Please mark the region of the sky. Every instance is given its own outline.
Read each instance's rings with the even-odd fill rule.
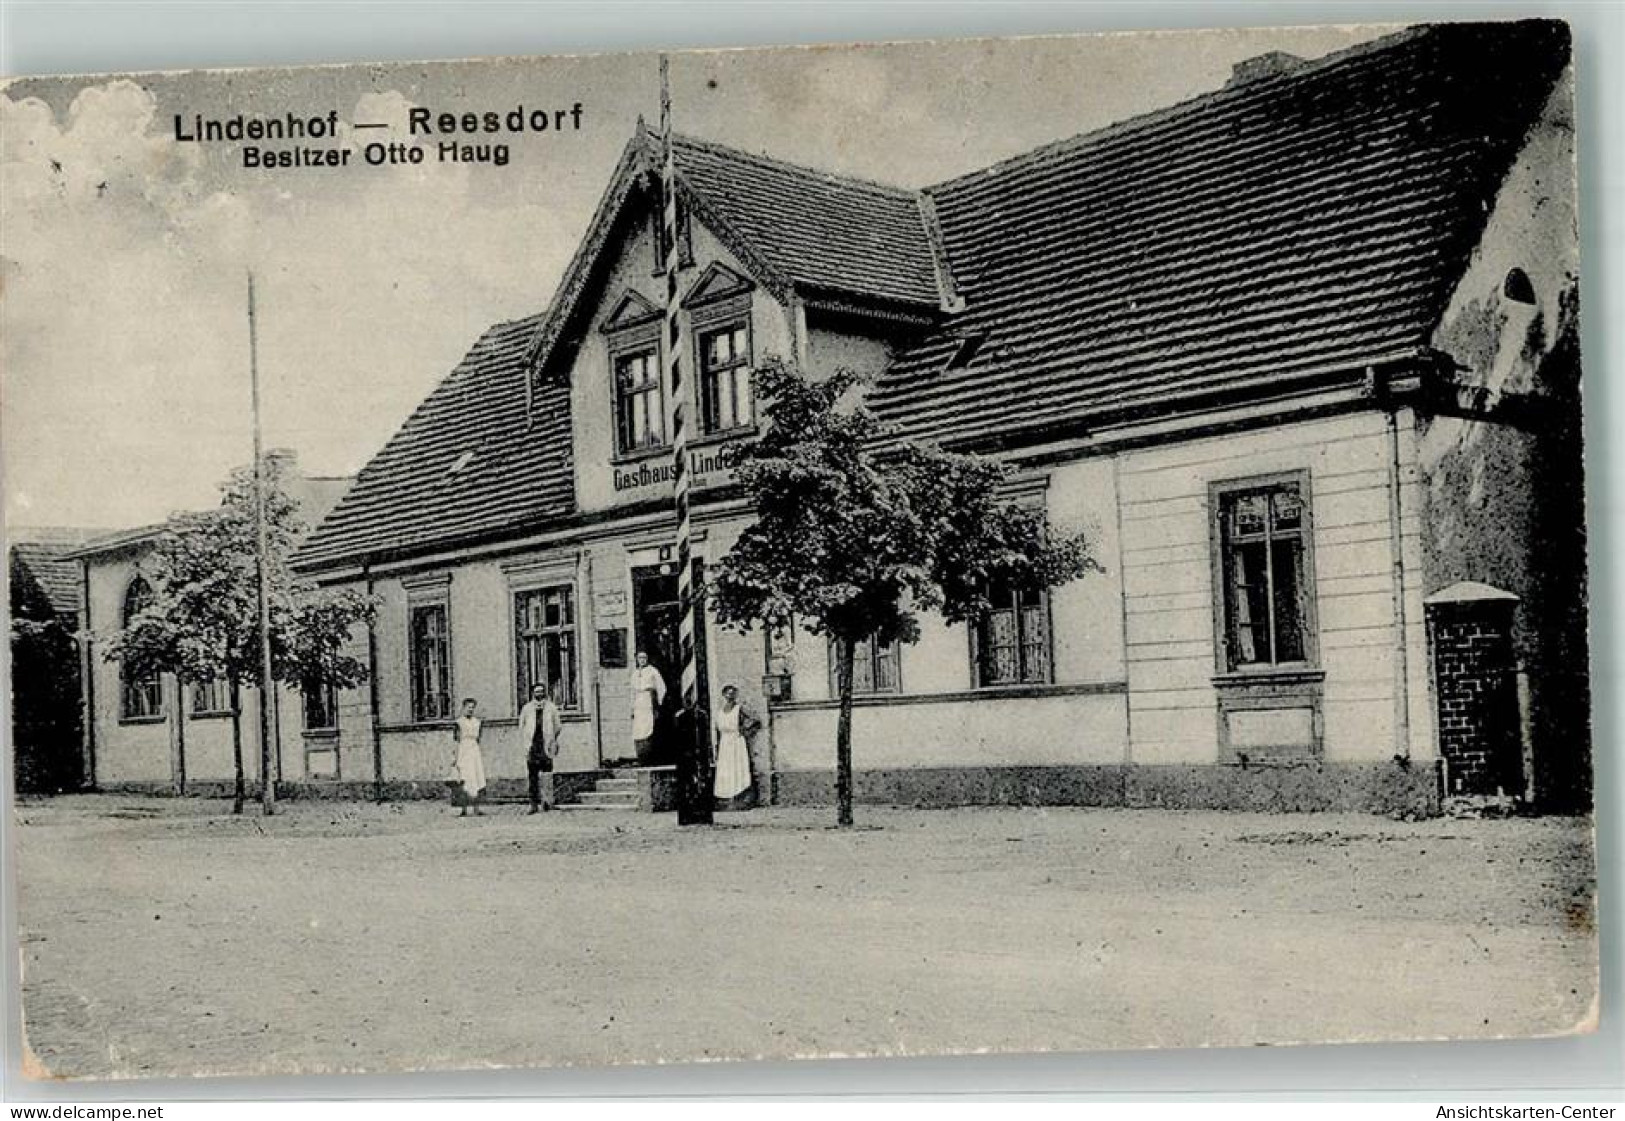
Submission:
[[[251,459],[247,273],[255,274],[257,343],[266,447],[291,447],[309,474],[356,473],[489,325],[544,310],[640,115],[659,121],[656,56],[621,55],[14,80],[0,92],[0,475],[7,524],[126,528],[213,503],[228,470]],[[805,164],[906,186],[921,186],[1223,86],[1233,62],[1274,49],[1312,59],[1393,29],[1342,27],[1158,33],[674,53],[670,65],[677,131]],[[438,162],[431,137],[422,164],[370,167],[361,156],[367,142],[414,144],[406,128],[412,107],[455,113],[570,108],[581,103],[581,129],[471,138],[510,144],[507,166]],[[340,134],[310,146],[351,148],[351,166],[338,169],[247,169],[240,144],[177,142],[173,119],[326,115],[336,110]]]

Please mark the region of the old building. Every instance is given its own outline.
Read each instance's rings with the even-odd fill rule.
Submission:
[[[79,788],[83,782],[80,649],[78,637],[81,602],[79,567],[67,555],[90,536],[90,530],[57,527],[17,528],[9,530],[9,586],[11,625],[11,738],[17,790],[22,793],[55,793]]]
[[[907,437],[1005,457],[1015,467],[1011,495],[1044,503],[1054,523],[1089,531],[1103,570],[1041,596],[1009,596],[976,628],[927,623],[918,644],[861,652],[854,748],[861,799],[1289,807],[1432,807],[1442,793],[1517,793],[1564,805],[1585,799],[1589,772],[1578,412],[1577,281],[1570,48],[1560,23],[1420,27],[1312,62],[1275,54],[1239,67],[1224,89],[922,189],[860,181],[685,137],[675,140],[686,267],[679,284],[699,435],[691,450],[700,569],[719,561],[748,516],[727,468],[727,449],[757,429],[748,371],[772,354],[817,373],[852,366],[872,375],[868,404]],[[568,720],[562,766],[585,784],[631,754],[629,664],[640,650],[673,682],[674,583],[657,197],[660,141],[642,129],[631,140],[547,312],[491,328],[379,453],[299,554],[311,579],[370,589],[384,605],[370,644],[377,680],[339,703],[336,770],[348,778],[424,784],[444,773],[447,723],[458,697],[476,697],[488,719],[487,768],[508,780],[524,775],[514,716],[532,681],[549,681]],[[829,798],[835,718],[826,645],[810,634],[741,636],[707,625],[699,636],[707,696],[732,680],[770,719],[752,749],[759,789],[781,802]]]
[[[102,656],[99,639],[117,631],[153,593],[151,564],[153,547],[166,527],[154,525],[94,537],[68,555],[79,568],[78,581],[84,597],[84,710],[90,715],[83,732],[83,772],[86,783],[100,790],[222,794],[230,791],[235,777],[230,695],[225,680],[179,682],[173,674],[141,676]],[[341,778],[335,746],[337,699],[333,689],[277,689],[274,698],[274,756],[279,781],[295,784]],[[352,480],[346,477],[312,477],[297,474],[291,452],[271,452],[285,461],[283,485],[297,501],[304,521],[313,526],[333,507]],[[260,771],[258,690],[241,691],[244,769],[248,782],[258,783]]]

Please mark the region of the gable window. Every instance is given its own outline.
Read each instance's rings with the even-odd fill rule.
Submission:
[[[138,720],[158,718],[163,715],[162,681],[159,673],[137,674],[121,667],[120,714],[122,719]],[[128,586],[123,604],[122,621],[125,628],[129,627],[139,614],[152,606],[154,594],[146,580],[138,576]]]
[[[194,715],[213,715],[231,712],[228,683],[225,679],[217,677],[204,681],[194,681],[191,685],[191,708]]]
[[[988,596],[993,608],[974,628],[974,666],[976,687],[1042,683],[1047,683],[1051,676],[1049,620],[1047,597],[1041,589],[1000,585],[993,588]]]
[[[448,612],[446,603],[425,603],[411,606],[409,622],[409,645],[413,719],[420,722],[449,719],[451,712],[450,655]]]
[[[855,644],[853,663],[853,694],[897,692],[900,686],[898,648],[895,642],[882,643],[872,636]],[[835,642],[830,641],[830,696],[839,696],[838,666]]]
[[[741,321],[701,332],[699,336],[700,373],[703,432],[714,433],[751,426],[754,422],[751,377],[750,341],[747,326]]]
[[[517,682],[520,704],[529,699],[534,684],[545,683],[549,688],[553,699],[563,709],[579,708],[578,682],[578,651],[573,591],[568,585],[522,591],[515,594],[515,616],[518,678]]]
[[[337,726],[337,691],[333,685],[313,679],[308,679],[302,683],[302,730],[308,732],[334,731]]]
[[[613,359],[616,400],[618,450],[624,453],[662,446],[665,442],[664,405],[657,350],[651,347],[617,354]]]
[[[1227,485],[1215,490],[1217,558],[1216,573],[1220,587],[1218,610],[1222,627],[1222,660],[1225,671],[1241,671],[1283,666],[1300,667],[1313,663],[1311,570],[1306,558],[1309,523],[1302,478],[1289,478]]]

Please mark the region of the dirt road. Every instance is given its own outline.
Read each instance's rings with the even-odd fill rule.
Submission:
[[[525,817],[509,806],[463,821],[436,805],[289,804],[273,819],[225,816],[219,803],[84,797],[21,805],[15,811],[28,1042],[43,1067],[60,1076],[366,1071],[731,1058],[1051,1050],[1563,1033],[1589,1017],[1596,980],[1589,823],[1567,819],[1401,823],[1354,815],[1283,816],[1076,809],[861,810],[858,830],[830,830],[831,811],[770,810],[721,817],[713,829],[679,829],[671,816],[576,812]]]

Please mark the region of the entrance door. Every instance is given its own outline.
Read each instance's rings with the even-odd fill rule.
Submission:
[[[675,562],[658,566],[633,569],[635,651],[647,654],[650,664],[659,672],[667,687],[666,699],[657,715],[652,762],[656,765],[676,764],[676,745],[672,742],[675,717],[681,708],[681,689],[680,604]],[[703,706],[708,698],[704,614],[696,612],[695,651],[697,670],[697,696]],[[699,583],[703,569],[701,560],[695,559],[693,563],[695,584]]]

